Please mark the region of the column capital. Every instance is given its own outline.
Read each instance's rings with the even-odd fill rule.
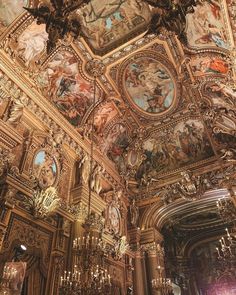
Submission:
[[[141,231],[141,238],[140,243],[143,244],[150,243],[154,242],[158,244],[162,242],[163,241],[163,237],[161,233],[157,230],[154,228],[150,228]]]

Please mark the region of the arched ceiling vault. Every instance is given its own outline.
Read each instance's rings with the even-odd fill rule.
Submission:
[[[154,227],[161,231],[164,226],[168,224],[182,224],[184,230],[189,230],[189,231],[200,228],[200,229],[204,227],[200,219],[198,224],[193,225],[189,228],[184,226],[184,218],[192,216],[197,215],[202,212],[206,212],[211,211],[217,213],[216,202],[219,198],[229,198],[229,192],[224,189],[207,192],[200,200],[194,202],[187,202],[183,200],[179,199],[175,202],[170,204],[163,207],[157,202],[146,207],[142,215],[139,225],[141,229],[146,229]],[[223,224],[221,218],[218,216],[214,222]],[[210,220],[208,226],[211,226]],[[178,210],[175,209],[178,208]]]

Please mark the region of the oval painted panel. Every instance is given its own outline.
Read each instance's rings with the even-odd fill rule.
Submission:
[[[40,187],[44,189],[54,185],[56,181],[58,172],[57,170],[57,166],[54,158],[47,153],[43,149],[36,154],[33,164],[33,169],[35,177],[38,179]]]
[[[166,111],[173,105],[176,94],[175,85],[174,81],[171,75],[169,70],[162,64],[157,60],[151,57],[141,56],[134,59],[126,66],[123,77],[123,81],[125,89],[131,101],[136,106],[142,111],[152,114],[158,114]]]

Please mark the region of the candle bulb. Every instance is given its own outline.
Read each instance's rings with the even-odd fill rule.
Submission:
[[[225,247],[226,245],[224,237],[222,237],[222,240]]]
[[[226,228],[227,236],[230,237],[230,234],[229,233],[228,228]]]

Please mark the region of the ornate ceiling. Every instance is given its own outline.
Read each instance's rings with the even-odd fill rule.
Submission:
[[[130,195],[142,199],[147,197],[147,186],[152,197],[156,195],[162,187],[181,180],[183,171],[189,171],[197,176],[229,166],[234,158],[236,116],[235,111],[236,88],[235,84],[236,78],[235,46],[236,32],[235,25],[236,7],[233,0],[206,0],[197,5],[193,14],[187,15],[187,45],[182,45],[173,33],[164,33],[158,36],[150,35],[144,36],[151,14],[150,6],[139,0],[120,0],[116,1],[94,0],[77,12],[81,20],[84,37],[72,42],[69,37],[60,42],[57,47],[50,55],[46,55],[46,42],[48,37],[43,24],[37,25],[32,16],[23,10],[22,6],[31,7],[37,5],[37,1],[1,0],[0,5],[0,40],[2,56],[1,71],[8,66],[11,70],[12,79],[22,88],[27,88],[33,99],[33,105],[27,99],[20,102],[47,122],[46,117],[39,114],[38,108],[42,108],[44,114],[49,112],[63,125],[67,127],[67,133],[76,134],[84,144],[90,140],[90,123],[92,110],[95,112],[95,138],[97,159],[102,157],[111,168],[122,176],[123,183]],[[91,67],[95,63],[101,73],[94,83],[91,73]],[[11,87],[2,77],[1,87]],[[96,102],[94,107],[93,100],[94,90],[96,94]]]

